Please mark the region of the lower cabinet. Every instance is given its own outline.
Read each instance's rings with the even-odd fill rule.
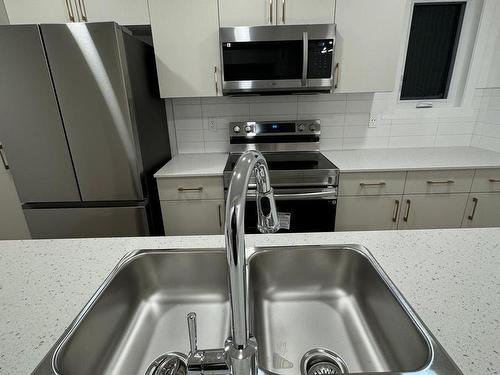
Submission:
[[[420,229],[443,228],[456,228],[461,226],[468,197],[468,193],[448,194],[427,194],[403,195],[403,199],[402,203],[398,229]]]
[[[402,195],[378,195],[374,196],[340,196],[337,203],[336,231],[374,230],[397,229],[400,209],[402,199]]]
[[[465,214],[462,223],[462,227],[500,227],[500,192],[495,193],[470,193]]]
[[[181,201],[161,201],[162,214],[166,235],[192,235],[215,234],[222,234],[224,219],[224,200],[183,200]]]

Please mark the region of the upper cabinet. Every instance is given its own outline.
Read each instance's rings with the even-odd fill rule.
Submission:
[[[319,24],[332,23],[336,20],[334,19],[335,11],[335,0],[276,0],[277,4],[277,25],[310,24]]]
[[[79,20],[73,16],[76,14],[76,3],[72,0],[47,0],[43,1],[37,0],[4,0],[5,7],[9,20],[11,24],[44,23],[65,23]]]
[[[85,13],[86,21],[91,22],[114,21],[121,25],[133,25],[148,24],[150,23],[148,5],[147,0],[76,0],[77,3],[81,1],[81,8]]]
[[[276,24],[276,9],[275,0],[219,0],[219,5],[220,27],[246,26],[259,26]]]
[[[36,23],[52,23],[113,21],[123,25],[149,24],[149,13],[147,0],[108,0],[106,1],[98,0],[4,0],[6,10],[11,24]]]
[[[161,97],[189,97],[216,96],[221,94],[219,66],[220,62],[218,38],[219,29],[217,0],[149,0],[151,23]]]
[[[243,26],[280,25],[334,23],[335,0],[219,0],[220,27]]]
[[[404,35],[405,7],[407,2],[399,0],[337,0],[335,22],[337,26],[336,60],[338,64],[337,73],[337,87],[336,92],[359,92],[392,91],[395,87],[396,72],[400,55],[402,39]]]

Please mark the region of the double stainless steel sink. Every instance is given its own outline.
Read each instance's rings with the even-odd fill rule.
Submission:
[[[267,374],[311,375],[304,367],[304,354],[317,348],[335,353],[347,366],[349,373],[432,374],[462,374],[457,367],[414,312],[366,248],[355,245],[327,246],[280,247],[250,249],[248,265],[248,313],[251,331],[258,341],[258,369]],[[128,255],[117,266],[82,311],[56,349],[52,359],[53,370],[59,374],[110,374],[142,375],[156,358],[167,352],[189,352],[186,317],[189,312],[196,312],[198,317],[198,342],[203,347],[219,349],[230,334],[230,317],[227,280],[226,250],[141,250]]]

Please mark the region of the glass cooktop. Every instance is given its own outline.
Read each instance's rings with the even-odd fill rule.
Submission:
[[[339,169],[320,152],[310,151],[308,152],[264,152],[262,153],[266,160],[270,170],[320,170]],[[231,153],[226,164],[224,171],[232,171],[242,153]]]

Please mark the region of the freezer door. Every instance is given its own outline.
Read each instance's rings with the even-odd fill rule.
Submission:
[[[71,23],[63,24],[40,25],[56,91],[83,201],[136,200],[143,200],[137,149],[133,131],[128,96],[125,84],[122,50],[122,39],[118,36],[120,31],[115,23]]]
[[[68,238],[85,238],[104,237],[141,236],[148,235],[148,229],[145,208],[141,206],[134,206],[130,207],[94,207],[72,208],[25,208],[24,213],[33,239]]]
[[[37,25],[0,25],[0,70],[1,74],[0,85],[0,140],[3,144],[6,157],[10,165],[15,184],[21,201],[30,202],[81,201],[59,111],[46,60],[39,30]]]

